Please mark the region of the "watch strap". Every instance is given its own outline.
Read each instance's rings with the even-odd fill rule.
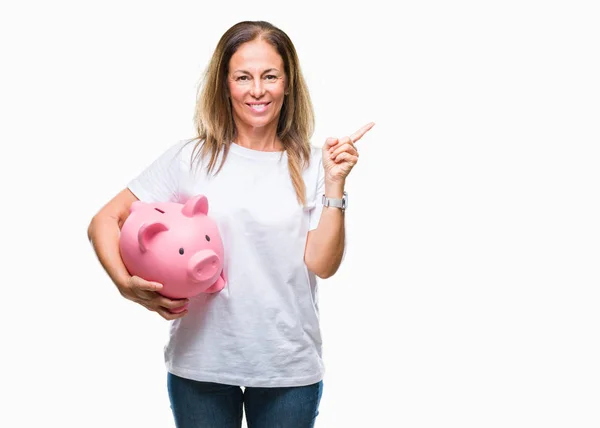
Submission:
[[[333,207],[340,208],[343,210],[345,210],[347,206],[347,194],[345,191],[343,194],[343,198],[340,199],[336,198],[329,198],[324,195],[322,197],[322,202],[323,206],[328,207]]]

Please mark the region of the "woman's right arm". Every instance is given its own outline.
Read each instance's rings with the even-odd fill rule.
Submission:
[[[171,320],[184,316],[188,310],[176,314],[171,313],[170,309],[178,308],[188,303],[188,299],[173,300],[160,295],[157,291],[163,287],[159,283],[147,281],[137,276],[131,276],[121,258],[119,246],[120,229],[129,215],[131,204],[138,199],[127,187],[109,201],[92,219],[88,228],[88,237],[91,243],[100,263],[123,297],[140,304],[150,310],[158,312],[164,319]]]

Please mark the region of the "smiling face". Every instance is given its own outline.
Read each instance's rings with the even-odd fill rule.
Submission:
[[[286,77],[282,58],[273,46],[260,38],[252,41],[242,44],[232,56],[229,62],[228,75],[228,86],[232,107],[234,119],[237,129],[244,128],[272,128],[277,129],[277,124],[284,100],[286,88]]]

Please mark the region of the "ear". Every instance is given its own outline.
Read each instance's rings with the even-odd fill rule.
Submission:
[[[138,200],[137,200],[133,202],[130,207],[130,213],[131,213],[136,210],[141,209],[144,204],[144,203]]]
[[[142,224],[138,232],[138,241],[141,252],[144,253],[147,251],[148,246],[153,238],[160,232],[169,230],[165,224],[161,222],[154,222],[147,224]]]
[[[208,201],[205,195],[197,195],[187,201],[182,209],[182,214],[187,217],[192,217],[198,215],[207,215],[208,211]]]

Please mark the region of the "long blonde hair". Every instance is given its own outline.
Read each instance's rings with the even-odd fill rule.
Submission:
[[[223,157],[215,173],[220,171],[228,154],[230,145],[236,136],[236,129],[233,118],[231,103],[228,97],[227,83],[228,67],[231,57],[242,44],[259,38],[271,44],[282,57],[288,84],[288,95],[285,96],[278,123],[276,132],[287,154],[290,175],[299,203],[305,205],[305,185],[301,172],[309,165],[311,148],[310,139],[314,130],[314,112],[308,89],[300,68],[298,57],[294,45],[286,33],[268,22],[262,21],[244,21],[236,24],[227,30],[220,39],[210,61],[198,90],[194,121],[197,134],[191,141],[196,141],[191,162],[197,162],[201,159],[209,158],[206,172],[210,173],[215,169],[219,155],[223,150]]]

